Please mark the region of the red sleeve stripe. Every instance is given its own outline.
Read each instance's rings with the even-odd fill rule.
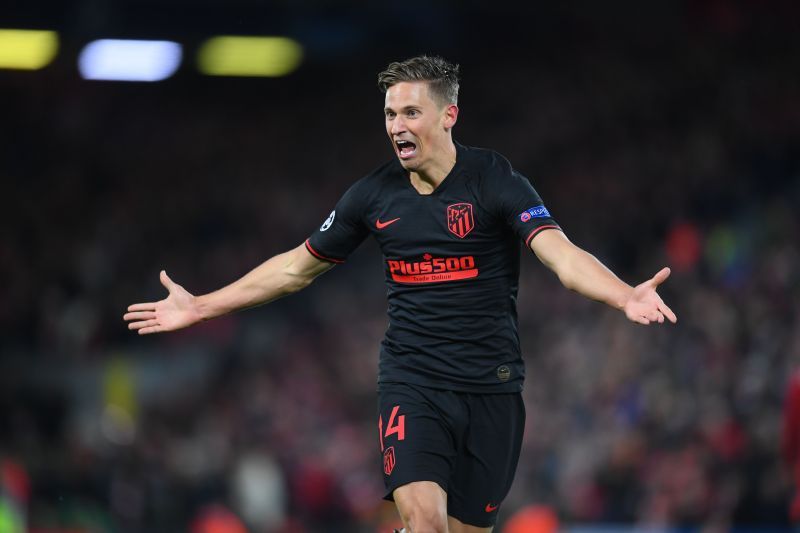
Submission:
[[[337,264],[341,264],[345,262],[344,260],[341,260],[327,257],[314,250],[310,243],[309,238],[305,242],[305,246],[310,253],[319,259],[329,262]]]
[[[544,230],[551,229],[555,229],[562,230],[558,225],[545,225],[534,229],[529,235],[526,240],[526,246],[530,247],[530,244],[533,238],[540,232]]]

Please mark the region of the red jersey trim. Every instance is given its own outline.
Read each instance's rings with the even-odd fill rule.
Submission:
[[[305,245],[308,251],[314,256],[319,259],[336,264],[341,264],[346,261],[342,260],[326,257],[315,250],[311,245],[309,239],[305,240]]]
[[[530,249],[530,244],[532,240],[537,234],[543,230],[550,229],[555,229],[562,230],[558,225],[545,225],[534,229],[529,235],[526,239],[526,244]]]

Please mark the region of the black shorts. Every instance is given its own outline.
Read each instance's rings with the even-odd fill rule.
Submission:
[[[392,492],[402,485],[417,481],[432,481],[438,483],[447,494],[448,514],[466,524],[481,527],[495,526],[499,507],[510,489],[518,462],[525,422],[525,407],[520,393],[483,394],[456,392],[398,383],[383,383],[379,392],[379,433],[387,500],[392,500]]]

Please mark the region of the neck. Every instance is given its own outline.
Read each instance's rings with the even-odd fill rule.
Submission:
[[[455,166],[457,154],[456,148],[454,144],[451,140],[438,158],[432,161],[423,169],[409,172],[409,178],[412,185],[420,194],[430,194],[440,185]]]

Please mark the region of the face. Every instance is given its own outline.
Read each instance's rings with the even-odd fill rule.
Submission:
[[[458,110],[457,106],[451,104],[439,105],[428,95],[428,84],[424,82],[400,82],[388,88],[385,99],[385,125],[396,154],[404,168],[411,171],[422,171],[440,158],[446,157],[446,149],[452,141],[450,131],[456,121]]]

